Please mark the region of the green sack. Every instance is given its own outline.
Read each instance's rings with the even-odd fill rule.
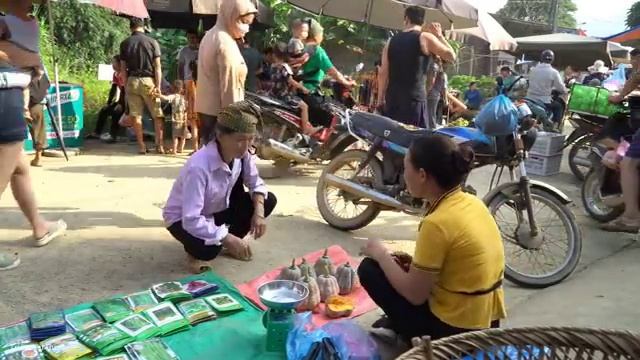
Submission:
[[[139,341],[148,339],[156,336],[160,331],[156,326],[143,316],[139,314],[133,314],[126,318],[119,321],[114,324],[117,328],[125,333],[129,336]]]
[[[5,348],[10,347],[21,344],[25,344],[31,342],[31,338],[29,328],[26,322],[21,322],[16,324],[5,327],[0,327],[0,351]]]
[[[125,345],[134,341],[135,339],[131,337],[111,324],[104,323],[87,330],[77,333],[79,339],[91,348],[103,355],[111,355],[122,350]]]
[[[113,323],[126,317],[133,313],[128,304],[121,298],[115,298],[113,299],[104,300],[96,302],[93,306],[108,323]]]
[[[608,118],[621,111],[622,111],[622,106],[618,104],[609,103],[610,92],[606,89],[602,87],[595,87],[579,84],[574,84],[572,88],[568,106],[569,111],[572,112],[588,114]]]

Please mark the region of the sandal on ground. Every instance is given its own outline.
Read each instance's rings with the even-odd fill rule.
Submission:
[[[16,268],[20,263],[20,258],[17,252],[13,254],[4,252],[0,252],[0,271],[10,270]]]
[[[212,270],[212,266],[211,266],[210,262],[201,260],[195,258],[190,255],[188,255],[188,266],[190,271],[194,274],[199,274]]]
[[[619,218],[608,223],[601,225],[600,228],[605,231],[612,232],[620,232],[633,234],[637,234],[640,230],[640,225],[630,224],[626,222],[624,218]]]
[[[62,236],[66,232],[67,226],[66,222],[62,220],[58,220],[57,222],[53,223],[50,227],[48,232],[44,236],[35,239],[35,247],[42,247],[48,244],[57,237]]]

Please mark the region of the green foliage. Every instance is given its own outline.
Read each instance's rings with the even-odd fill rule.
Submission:
[[[467,90],[471,82],[477,82],[477,86],[480,91],[485,99],[495,96],[495,92],[496,84],[495,78],[488,76],[482,76],[478,77],[466,75],[457,75],[450,78],[448,84],[450,89],[454,89],[459,91],[463,93]]]
[[[508,0],[504,7],[498,11],[497,15],[532,22],[549,24],[553,23],[551,17],[553,0],[539,0],[535,1],[525,0]],[[558,19],[558,25],[561,27],[576,28],[577,24],[575,16],[577,8],[573,0],[559,0]]]
[[[166,29],[159,29],[152,32],[151,36],[155,38],[160,45],[162,52],[162,69],[168,80],[171,81],[177,78],[177,73],[178,53],[187,43],[186,35],[184,31],[180,30]]]
[[[636,1],[630,8],[627,13],[626,24],[628,28],[632,28],[640,25],[640,1]]]

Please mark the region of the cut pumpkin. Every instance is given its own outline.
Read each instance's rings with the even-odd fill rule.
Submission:
[[[350,316],[355,308],[355,302],[351,299],[343,296],[335,295],[326,299],[325,304],[325,309],[326,315],[330,318],[337,318]]]

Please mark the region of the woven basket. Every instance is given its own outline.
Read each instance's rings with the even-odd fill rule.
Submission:
[[[563,359],[595,359],[640,359],[640,335],[625,331],[564,327],[533,327],[529,328],[495,329],[467,333],[431,342],[428,337],[421,339],[414,339],[414,348],[398,357],[397,360],[447,360],[458,359],[471,355],[476,355],[471,359],[492,359],[491,355],[498,359],[521,359],[526,360]],[[531,346],[540,349],[538,356],[531,356]],[[505,349],[513,350],[512,357],[505,357]],[[480,356],[479,352],[483,353],[485,357]]]

